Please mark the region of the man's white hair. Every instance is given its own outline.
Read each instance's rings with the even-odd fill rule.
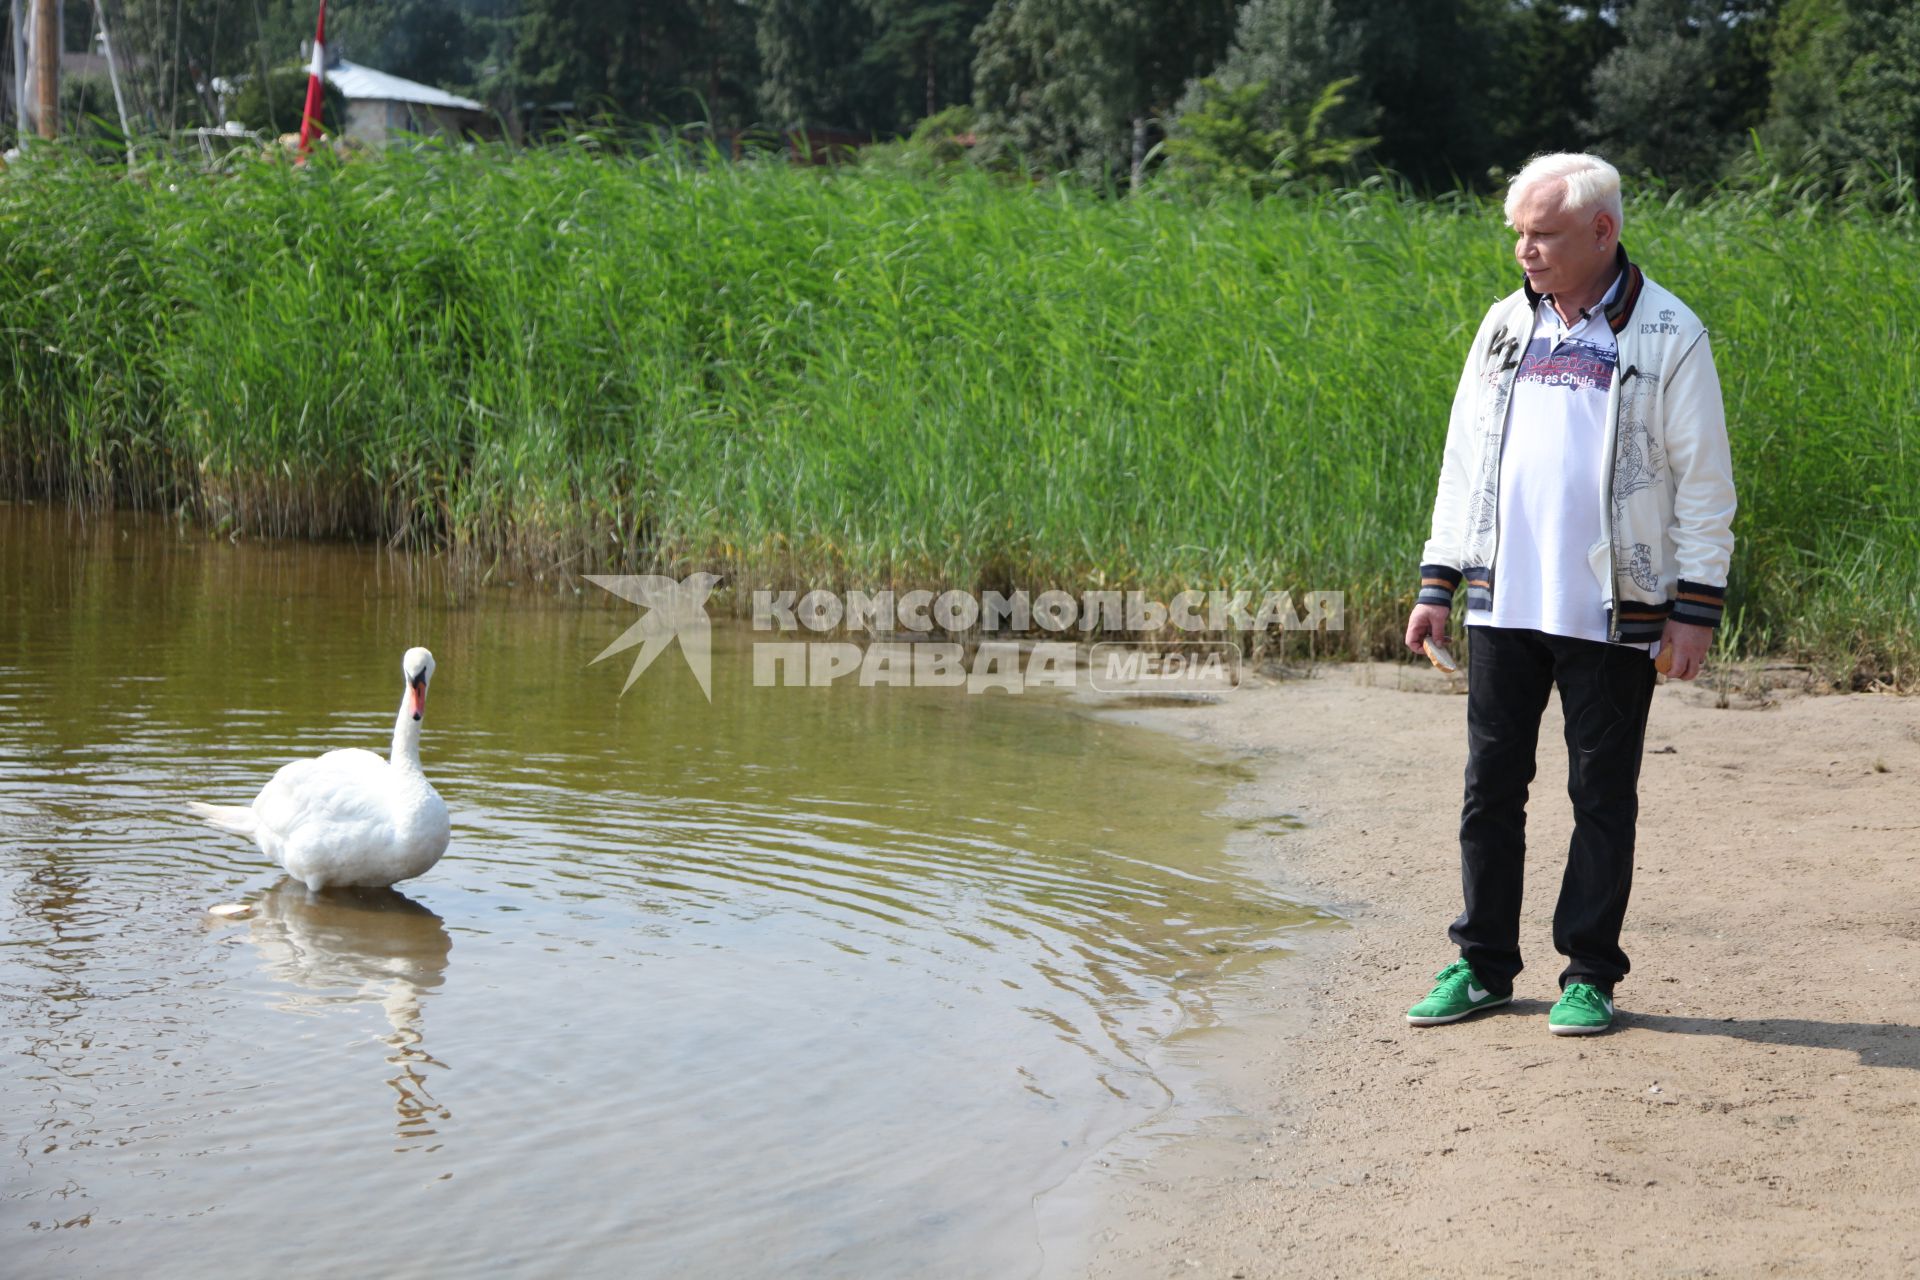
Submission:
[[[1504,203],[1505,220],[1511,227],[1518,207],[1536,187],[1549,183],[1562,183],[1563,209],[1579,212],[1608,212],[1618,228],[1622,220],[1620,176],[1616,168],[1600,157],[1591,154],[1562,152],[1534,157],[1511,181]]]

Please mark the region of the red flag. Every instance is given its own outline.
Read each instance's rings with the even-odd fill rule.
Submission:
[[[325,70],[324,36],[325,14],[325,0],[321,0],[315,38],[313,43],[311,67],[299,137],[299,153],[304,158],[308,152],[312,137],[319,131],[319,118],[322,107],[323,92],[322,87]]]

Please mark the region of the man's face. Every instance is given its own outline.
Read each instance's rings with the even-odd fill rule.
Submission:
[[[1564,185],[1558,182],[1536,184],[1515,210],[1514,225],[1516,236],[1515,256],[1535,293],[1549,294],[1583,289],[1612,264],[1611,217],[1605,212],[1564,210]]]

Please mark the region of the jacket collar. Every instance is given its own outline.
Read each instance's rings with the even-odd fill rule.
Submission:
[[[1623,277],[1621,286],[1615,293],[1612,301],[1606,304],[1603,312],[1612,332],[1617,334],[1624,329],[1641,294],[1644,283],[1644,276],[1640,269],[1630,261],[1623,244],[1616,246],[1615,270]],[[1535,292],[1523,277],[1522,286],[1529,307],[1536,309],[1541,301],[1548,296]]]

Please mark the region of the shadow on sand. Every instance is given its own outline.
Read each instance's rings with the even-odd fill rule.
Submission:
[[[1621,1027],[1684,1035],[1717,1036],[1759,1044],[1848,1050],[1854,1052],[1862,1065],[1920,1069],[1920,1027],[1889,1023],[1835,1022],[1788,1018],[1767,1019],[1701,1018],[1622,1011]]]

